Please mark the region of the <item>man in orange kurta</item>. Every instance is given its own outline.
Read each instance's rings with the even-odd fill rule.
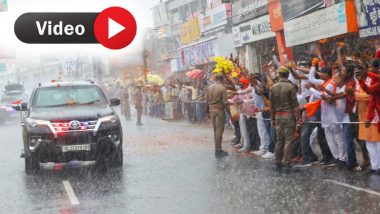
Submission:
[[[356,91],[357,108],[359,115],[359,122],[365,122],[365,124],[359,124],[359,139],[366,141],[366,145],[369,153],[372,171],[371,172],[378,174],[380,174],[380,133],[379,124],[370,124],[370,122],[379,122],[380,104],[380,83],[374,79],[370,77],[372,74],[356,75],[360,82],[357,84]],[[378,71],[380,66],[380,61],[375,60],[372,65],[374,71]],[[362,72],[356,70],[355,73],[357,74]]]
[[[366,84],[365,78],[361,79],[360,84],[361,89],[363,89],[366,93],[370,95],[370,97],[368,107],[367,119],[366,122],[368,127],[370,123],[370,122],[374,120],[376,116],[380,115],[380,81],[376,81],[376,74],[370,72],[369,74],[368,72],[368,78],[372,80],[370,80],[370,85]],[[379,121],[378,128],[379,133],[380,131],[380,123]]]

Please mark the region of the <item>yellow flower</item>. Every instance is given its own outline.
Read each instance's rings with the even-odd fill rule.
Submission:
[[[225,72],[227,74],[236,69],[234,63],[222,56],[218,57],[216,57],[212,58],[215,63],[216,63],[215,68],[213,72],[215,73],[220,72]]]
[[[218,68],[217,68],[213,70],[213,73],[219,73],[223,71],[222,69]]]

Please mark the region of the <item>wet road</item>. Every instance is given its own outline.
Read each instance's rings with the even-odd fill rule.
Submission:
[[[123,169],[113,169],[105,173],[98,173],[86,170],[67,170],[59,172],[44,172],[37,175],[25,175],[24,170],[24,160],[19,157],[22,146],[20,130],[18,123],[9,123],[0,129],[1,148],[0,153],[1,160],[0,165],[0,203],[1,213],[327,213],[380,213],[380,176],[365,174],[355,174],[335,169],[324,169],[316,167],[302,170],[299,174],[280,175],[270,170],[274,162],[245,157],[241,157],[231,150],[229,158],[216,159],[213,152],[212,131],[206,126],[193,125],[182,122],[169,122],[144,118],[145,127],[135,127],[133,122],[124,122],[125,154]],[[226,139],[231,134],[227,132]]]

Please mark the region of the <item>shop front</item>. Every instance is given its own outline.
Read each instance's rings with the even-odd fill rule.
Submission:
[[[240,41],[243,46],[241,53],[245,54],[240,56],[245,64],[246,68],[252,73],[262,73],[262,66],[270,61],[271,61],[272,55],[271,51],[272,47],[276,46],[275,34],[271,31],[269,15],[265,15],[240,24],[239,27]]]
[[[239,62],[241,67],[245,67],[250,73],[258,73],[262,72],[262,66],[270,61],[273,56],[271,49],[276,46],[275,33],[271,31],[270,17],[268,13],[268,0],[240,0],[232,4],[232,21],[234,26],[232,30],[234,46],[238,53]]]

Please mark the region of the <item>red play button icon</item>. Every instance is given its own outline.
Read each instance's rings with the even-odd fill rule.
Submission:
[[[136,35],[137,27],[136,21],[131,13],[127,10],[123,8],[119,7],[110,7],[101,12],[97,17],[94,24],[94,30],[95,36],[99,43],[106,47],[110,49],[121,49],[127,46],[132,42]]]

